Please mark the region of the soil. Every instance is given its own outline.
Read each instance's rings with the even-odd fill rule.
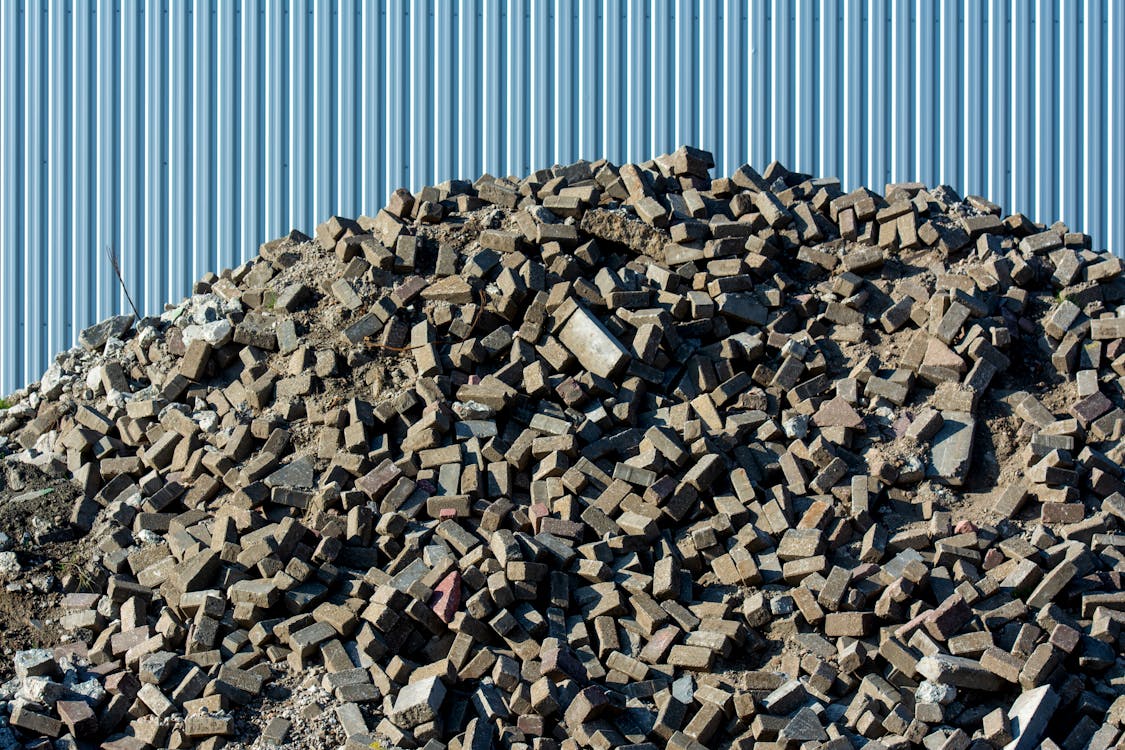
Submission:
[[[3,582],[0,592],[0,651],[6,658],[0,659],[0,679],[5,680],[12,676],[11,656],[17,651],[31,648],[52,647],[60,644],[64,635],[59,626],[61,593],[59,583],[65,579],[80,579],[89,576],[88,540],[75,538],[69,530],[68,518],[73,500],[78,494],[78,488],[66,478],[52,476],[33,466],[10,459],[0,460],[0,530],[8,539],[0,545],[15,552],[21,567],[19,575]]]

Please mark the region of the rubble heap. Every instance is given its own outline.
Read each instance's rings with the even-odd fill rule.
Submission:
[[[11,458],[69,474],[79,489],[68,528],[90,551],[91,573],[61,576],[64,643],[16,654],[6,739],[28,746],[120,750],[308,743],[308,747],[551,748],[1107,748],[1120,741],[1125,717],[1122,432],[1125,427],[1125,284],[1119,259],[1089,250],[1089,238],[942,188],[893,183],[882,195],[770,166],[711,179],[711,154],[687,147],[640,165],[579,162],[516,179],[487,177],[396,193],[375,217],[331,218],[310,239],[298,233],[264,244],[257,259],[197,282],[194,296],[155,319],[112,318],[88,330],[0,420]],[[310,712],[258,721],[252,711],[285,679],[320,689],[334,739],[300,734]]]

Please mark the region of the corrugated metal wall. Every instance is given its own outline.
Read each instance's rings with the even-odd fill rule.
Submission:
[[[206,1],[168,0],[10,0],[0,10],[0,392],[38,378],[54,352],[72,345],[80,328],[126,307],[104,252],[113,247],[138,305],[148,313],[188,292],[192,279],[250,256],[261,241],[296,227],[309,231],[327,215],[374,212],[393,188],[489,173],[516,174],[581,157],[638,161],[688,142],[714,151],[722,174],[747,160],[760,168],[774,158],[802,171],[839,176],[847,187],[916,179],[981,194],[1042,221],[1062,220],[1094,236],[1096,246],[1125,249],[1125,3],[1114,0],[561,0]]]

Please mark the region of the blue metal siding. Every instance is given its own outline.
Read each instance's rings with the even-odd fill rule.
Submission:
[[[187,293],[194,279],[252,256],[260,242],[296,227],[308,232],[330,213],[375,213],[392,189],[490,173],[510,176],[573,159],[641,160],[688,142],[713,151],[721,175],[747,160],[761,168],[772,159],[814,174],[839,176],[847,188],[904,180],[950,183],[963,193],[978,193],[1043,222],[1059,219],[1093,236],[1097,247],[1125,250],[1125,12],[1117,0],[341,0],[85,0],[16,0],[0,4],[0,385],[0,394],[35,379],[84,326],[128,307],[104,253],[115,250],[136,303],[148,314]]]

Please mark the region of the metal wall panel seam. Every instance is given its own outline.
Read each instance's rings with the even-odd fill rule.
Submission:
[[[480,137],[479,122],[482,118],[481,105],[484,98],[483,87],[489,83],[482,78],[481,49],[478,44],[482,34],[481,24],[482,6],[473,0],[459,0],[459,23],[457,29],[459,51],[457,71],[458,77],[456,110],[460,115],[459,125],[456,129],[457,147],[457,174],[465,177],[480,173]]]
[[[507,10],[506,27],[508,36],[506,111],[509,118],[515,112],[526,113],[525,83],[527,79],[527,42],[525,28],[526,0],[512,0],[506,4]],[[524,152],[526,141],[526,133],[524,128],[513,128],[506,132],[505,158],[502,163],[497,165],[499,173],[505,176],[518,173],[524,160]]]
[[[0,289],[3,293],[0,303],[0,320],[3,324],[3,352],[0,358],[0,375],[3,379],[1,394],[24,382],[22,344],[25,337],[22,310],[22,254],[19,250],[19,239],[22,235],[22,205],[18,199],[22,178],[22,86],[23,69],[22,30],[23,16],[22,7],[17,4],[17,9],[0,14],[0,42],[3,46],[0,73],[0,155],[0,184],[2,188],[0,199],[0,217],[6,230],[12,233],[14,249],[0,254]]]
[[[212,67],[214,56],[211,17],[213,0],[206,0],[192,8],[192,78],[191,97],[192,153],[191,166],[193,177],[191,197],[193,226],[192,263],[189,284],[193,283],[214,267],[214,208],[213,193],[214,165],[212,155],[214,135],[213,99],[214,95]]]
[[[124,7],[118,5],[117,22],[121,39],[120,56],[116,61],[120,89],[118,137],[119,141],[120,169],[115,192],[118,216],[118,233],[113,247],[120,265],[125,287],[140,311],[145,308],[144,288],[139,288],[137,281],[141,276],[136,272],[144,254],[137,249],[141,238],[138,234],[139,213],[136,209],[141,200],[142,181],[138,179],[140,162],[136,145],[144,142],[140,117],[142,110],[140,76],[141,70],[138,43],[138,0],[123,0]]]
[[[770,93],[769,69],[770,65],[768,16],[770,6],[768,2],[754,2],[748,7],[747,29],[748,72],[747,81],[748,124],[747,151],[740,161],[752,164],[761,169],[768,158],[771,139],[766,116]]]
[[[288,223],[295,227],[299,226],[309,230],[308,219],[311,215],[308,185],[310,181],[310,152],[309,117],[311,108],[310,83],[312,79],[309,47],[308,17],[311,13],[307,0],[293,0],[289,12],[289,44],[288,89],[290,97],[284,112],[288,120],[288,191],[289,197]]]
[[[429,184],[432,157],[432,142],[429,136],[432,125],[430,118],[432,101],[431,78],[431,62],[433,51],[431,42],[429,18],[431,6],[429,0],[412,0],[410,10],[411,71],[409,96],[411,120],[408,134],[410,146],[410,174],[407,185],[412,186],[418,183]]]
[[[1077,2],[1066,2],[1061,5],[1057,39],[1060,43],[1059,70],[1059,84],[1060,99],[1058,113],[1059,118],[1058,145],[1060,173],[1059,188],[1059,218],[1071,225],[1077,223],[1073,220],[1081,213],[1081,185],[1078,171],[1081,166],[1082,153],[1081,102],[1081,58],[1079,53],[1081,18],[1081,4]]]
[[[1031,184],[1036,177],[1030,130],[1034,109],[1034,92],[1031,84],[1032,78],[1031,54],[1032,34],[1031,15],[1034,7],[1026,3],[1017,3],[1012,6],[1011,24],[1009,29],[1012,75],[1008,94],[1011,131],[1009,162],[1010,196],[1013,210],[1033,214]]]
[[[236,103],[239,92],[239,67],[237,54],[240,11],[231,3],[220,3],[214,10],[215,37],[213,70],[215,78],[214,135],[214,168],[211,192],[214,197],[214,226],[210,234],[215,245],[215,265],[208,269],[215,272],[237,266],[238,237],[239,163],[237,158],[239,131],[236,125],[240,111]]]
[[[409,187],[423,178],[425,165],[417,141],[421,135],[415,129],[423,126],[421,119],[424,105],[422,85],[425,80],[424,61],[420,58],[424,51],[425,42],[421,28],[420,19],[424,12],[424,0],[410,0],[404,5],[405,13],[403,28],[403,48],[410,66],[403,77],[404,92],[403,107],[405,115],[402,142],[407,156],[402,177],[402,184]],[[396,61],[396,65],[401,65],[401,61]]]
[[[857,184],[861,167],[861,152],[862,112],[864,108],[858,92],[862,87],[860,80],[862,53],[862,0],[845,0],[843,27],[843,68],[842,79],[844,92],[842,97],[843,111],[843,140],[844,148],[841,178],[847,188]]]
[[[381,140],[372,144],[372,150],[377,150],[376,159],[376,176],[369,199],[372,210],[381,205],[397,184],[389,179],[393,147],[392,134],[396,132],[393,126],[393,117],[401,114],[392,108],[394,93],[401,88],[397,82],[392,86],[389,75],[385,70],[392,39],[393,19],[390,4],[385,0],[378,0],[378,11],[373,23],[374,27],[382,31],[375,54],[380,62],[377,72],[372,76],[379,91],[377,108],[374,115]]]
[[[770,34],[770,90],[768,102],[770,141],[769,159],[778,160],[792,167],[792,161],[788,157],[792,136],[790,129],[785,127],[784,116],[790,106],[791,86],[788,76],[790,63],[788,52],[789,44],[788,3],[783,0],[773,0],[771,7]]]
[[[47,223],[46,186],[45,174],[48,163],[48,144],[44,143],[47,124],[47,90],[41,82],[47,73],[46,34],[47,7],[46,0],[28,3],[25,30],[29,64],[24,71],[28,105],[24,112],[24,135],[27,152],[27,168],[24,173],[24,225],[27,230],[24,236],[24,313],[27,336],[24,346],[25,355],[29,362],[44,361],[47,355],[47,308],[53,305],[47,290],[47,255],[51,250],[44,247],[42,229]]]
[[[936,66],[934,61],[939,49],[935,33],[937,6],[925,0],[916,0],[916,19],[914,31],[914,50],[915,56],[913,86],[915,121],[917,125],[917,136],[914,143],[914,177],[928,184],[936,182],[938,147],[936,124],[936,88],[934,84]]]
[[[988,28],[988,67],[990,72],[987,82],[987,105],[989,144],[987,167],[987,180],[984,190],[989,199],[1006,206],[1010,204],[1010,150],[1007,146],[1011,138],[1009,123],[1007,88],[1012,85],[1008,29],[1010,25],[1007,19],[1009,0],[990,0]]]
[[[405,137],[408,127],[408,113],[405,106],[408,75],[403,69],[404,61],[408,60],[409,48],[407,33],[408,11],[407,0],[388,0],[387,15],[387,38],[384,68],[388,101],[386,165],[386,177],[384,183],[388,192],[406,185],[409,152]]]
[[[1110,248],[1120,256],[1125,250],[1125,96],[1119,95],[1125,88],[1125,50],[1120,43],[1107,45],[1109,57],[1106,91],[1115,91],[1120,93],[1109,100],[1110,108],[1109,126],[1107,130],[1108,155],[1107,167],[1110,177],[1107,189],[1107,211],[1108,221],[1106,239]],[[1111,40],[1125,39],[1125,10],[1120,3],[1110,3],[1107,36]]]
[[[431,17],[424,26],[426,39],[430,51],[427,55],[426,75],[415,96],[425,99],[429,117],[414,134],[426,152],[429,163],[425,184],[430,185],[438,182],[437,174],[450,174],[451,161],[450,138],[453,132],[453,124],[448,117],[453,113],[445,106],[445,87],[437,85],[449,68],[442,70],[442,64],[447,64],[453,51],[445,38],[449,28],[451,6],[438,0],[437,6],[427,5],[426,13]]]
[[[355,62],[361,59],[357,34],[359,19],[357,0],[340,0],[331,31],[325,66],[331,75],[328,93],[338,104],[325,108],[332,111],[331,122],[325,125],[331,127],[333,144],[326,179],[331,189],[327,210],[319,214],[318,221],[329,214],[340,214],[353,217],[362,213],[358,198],[361,192],[359,178],[362,168],[362,153],[357,140],[357,120],[362,94],[357,84],[361,69]]]
[[[360,23],[359,0],[340,0],[334,21],[335,49],[329,51],[330,67],[333,71],[334,91],[339,106],[333,108],[333,133],[334,143],[333,164],[330,169],[333,193],[329,211],[353,217],[363,213],[359,198],[361,192],[362,152],[358,136],[358,127],[362,94],[359,85],[362,70],[357,62],[362,59],[359,37]]]
[[[169,291],[183,289],[187,286],[191,270],[191,209],[189,199],[191,188],[191,141],[186,122],[190,111],[189,20],[186,6],[172,2],[169,8],[169,79],[168,88],[170,95],[168,104],[169,136],[168,159],[169,188],[167,196],[169,235]],[[100,253],[102,248],[96,247],[93,252]]]
[[[481,50],[482,64],[480,74],[481,98],[483,107],[481,129],[480,173],[493,169],[499,163],[504,147],[504,129],[503,106],[505,91],[504,74],[506,62],[503,44],[504,32],[502,12],[504,3],[500,0],[484,0],[481,21]],[[484,50],[489,50],[492,54],[484,54]]]
[[[528,144],[529,166],[534,169],[550,165],[552,147],[552,74],[553,67],[551,38],[551,2],[547,0],[530,0],[528,8],[529,44],[527,63],[530,69],[530,105],[528,111],[530,115]]]
[[[890,83],[890,109],[894,123],[890,135],[890,153],[889,172],[893,181],[913,173],[911,142],[913,131],[910,105],[913,98],[910,84],[913,79],[911,49],[910,45],[912,34],[909,0],[893,0],[890,7],[890,27],[894,30],[890,37],[890,61],[889,69]]]
[[[580,158],[595,159],[597,154],[587,154],[580,149],[579,136],[581,126],[578,93],[578,82],[588,73],[583,68],[578,46],[578,41],[582,34],[579,0],[568,0],[560,6],[560,27],[555,40],[558,77],[567,77],[565,83],[559,81],[562,91],[555,97],[556,108],[565,110],[560,120],[563,126],[558,135],[565,143],[557,147],[556,156],[560,162],[572,162]]]
[[[794,6],[792,2],[777,0],[774,5],[772,22],[775,33],[774,37],[775,43],[771,48],[774,64],[771,71],[774,76],[774,88],[770,108],[772,115],[770,126],[776,135],[775,142],[779,144],[769,158],[780,162],[789,169],[797,168],[795,162],[797,138],[794,114],[798,83],[795,77],[797,52],[795,39],[796,33]]]
[[[602,155],[611,161],[620,162],[624,151],[622,132],[622,83],[625,78],[621,58],[624,46],[621,42],[622,10],[623,0],[606,0],[602,6],[603,11],[602,38],[602,110],[601,133]]]
[[[793,3],[794,21],[793,31],[794,67],[794,87],[793,118],[795,138],[793,162],[788,166],[810,174],[815,171],[815,140],[818,129],[817,125],[815,103],[816,79],[815,75],[818,53],[817,45],[813,42],[816,26],[815,21],[814,0],[797,0]]]
[[[171,296],[166,284],[166,254],[163,250],[163,242],[167,234],[164,222],[164,204],[160,197],[165,194],[164,143],[166,131],[163,115],[164,89],[164,47],[162,34],[165,18],[162,0],[145,0],[144,17],[143,115],[144,149],[142,182],[143,228],[144,243],[141,248],[144,274],[144,292],[147,310],[154,312]]]
[[[44,87],[39,85],[43,67],[42,40],[42,25],[45,8],[39,0],[28,3],[24,16],[24,90],[27,101],[24,107],[23,120],[25,158],[23,175],[23,224],[25,231],[21,236],[23,259],[23,316],[25,336],[23,344],[24,378],[31,378],[32,372],[29,363],[40,361],[44,352],[43,339],[45,320],[42,313],[47,301],[42,285],[44,281],[42,254],[33,239],[42,225],[42,171],[39,166],[44,159],[42,139],[43,119],[41,108]]]
[[[657,110],[654,105],[654,94],[651,83],[657,74],[657,67],[652,62],[652,50],[657,44],[658,38],[652,25],[652,2],[642,2],[639,8],[630,13],[632,19],[631,24],[638,29],[637,40],[637,74],[633,88],[637,89],[641,108],[640,115],[637,119],[637,142],[640,152],[638,159],[645,160],[661,152],[661,146],[653,136],[652,123],[657,117]]]
[[[355,60],[354,41],[349,38],[353,25],[347,23],[351,9],[349,0],[337,0],[331,4],[314,6],[314,29],[315,67],[312,103],[314,122],[314,163],[316,191],[312,221],[318,223],[331,214],[354,216],[354,212],[347,206],[350,196],[346,197],[342,185],[355,171],[355,155],[343,137],[341,123],[355,112],[354,92],[350,90],[352,73],[344,68],[354,69],[354,65],[341,66],[342,59]]]
[[[13,45],[17,62],[10,67],[14,80],[14,100],[21,104],[12,111],[14,139],[13,177],[9,194],[14,198],[11,222],[14,238],[12,255],[15,256],[12,278],[19,281],[13,287],[11,312],[20,334],[12,348],[18,358],[19,367],[18,374],[20,383],[26,381],[32,372],[27,357],[26,342],[33,335],[29,330],[29,322],[24,312],[27,297],[35,292],[28,286],[26,261],[22,241],[27,229],[25,200],[14,201],[26,191],[26,173],[34,164],[29,158],[25,117],[27,90],[26,86],[28,45],[26,29],[26,17],[29,9],[24,2],[18,2],[19,13],[13,25],[17,42]]]
[[[1082,173],[1085,177],[1083,196],[1104,195],[1103,179],[1105,164],[1104,142],[1105,104],[1101,96],[1103,69],[1101,63],[1104,59],[1104,20],[1105,6],[1103,0],[1086,0],[1083,7],[1085,20],[1083,38],[1083,97],[1085,104],[1082,115],[1085,128],[1083,140],[1083,168]],[[1081,218],[1076,224],[1094,236],[1104,237],[1104,229],[1101,201],[1085,199],[1081,201],[1082,209]],[[1119,91],[1118,96],[1125,95]]]
[[[577,114],[577,149],[579,154],[590,158],[599,153],[599,109],[597,95],[599,89],[600,73],[598,65],[598,52],[600,48],[598,17],[599,0],[576,0],[578,15],[576,41],[577,51],[574,69],[576,77],[575,91]]]
[[[647,117],[645,102],[646,87],[637,85],[647,64],[644,53],[643,36],[645,32],[644,23],[644,4],[647,0],[628,0],[622,5],[626,16],[624,26],[627,30],[626,37],[625,70],[626,82],[626,106],[625,119],[626,147],[625,160],[632,161],[644,160],[641,154],[646,153],[647,145],[644,131]]]
[[[435,133],[444,133],[444,142],[435,143],[435,150],[442,165],[435,171],[434,182],[441,182],[445,177],[457,174],[460,145],[456,137],[458,122],[461,118],[455,90],[444,83],[450,78],[450,72],[457,69],[462,53],[459,47],[456,30],[462,22],[457,4],[439,3],[435,12],[437,61],[433,73],[433,84],[435,95]],[[439,101],[443,110],[439,113],[437,108]]]
[[[738,64],[728,64],[723,67],[723,114],[721,142],[722,163],[717,163],[719,174],[730,175],[735,167],[729,161],[745,151],[744,143],[746,134],[742,119],[745,111],[746,67]],[[737,0],[726,0],[724,6],[725,22],[723,26],[723,60],[736,61],[745,58],[744,46],[746,37],[745,20],[743,16],[744,3]]]
[[[485,171],[491,154],[499,152],[498,140],[500,136],[501,124],[499,96],[503,84],[500,76],[504,51],[499,43],[490,44],[490,40],[499,38],[500,23],[498,3],[493,0],[467,0],[467,4],[475,10],[476,19],[474,32],[466,42],[466,49],[475,49],[471,96],[473,100],[468,111],[477,114],[466,131],[471,134],[473,158],[464,176],[475,178]],[[463,96],[470,94],[463,89]]]
[[[939,32],[941,54],[939,65],[939,117],[941,124],[939,174],[938,181],[943,184],[955,185],[959,183],[960,173],[960,155],[958,149],[957,134],[960,128],[959,106],[960,82],[959,77],[960,47],[958,15],[959,0],[941,0]]]
[[[1036,102],[1039,115],[1036,119],[1036,160],[1037,170],[1035,208],[1035,215],[1042,217],[1058,217],[1058,190],[1057,139],[1058,129],[1056,119],[1058,104],[1057,98],[1059,81],[1056,66],[1058,58],[1058,22],[1056,16],[1057,6],[1055,0],[1039,0],[1036,9]]]
[[[260,0],[247,0],[241,9],[240,18],[238,122],[240,126],[238,146],[239,161],[238,242],[236,247],[239,263],[246,261],[259,245],[265,228],[262,196],[263,186],[261,178],[264,172],[262,105],[264,71],[261,62],[264,13]]]
[[[986,191],[983,175],[987,153],[983,145],[987,143],[987,119],[981,114],[986,111],[985,98],[985,87],[979,77],[966,74],[963,90],[962,123],[963,187],[966,193],[983,195]],[[983,69],[985,55],[983,47],[986,6],[975,0],[965,0],[963,7],[964,70],[969,71]]]
[[[717,162],[721,164],[722,155],[720,149],[719,130],[722,106],[721,96],[722,86],[722,70],[719,62],[723,59],[721,48],[721,34],[722,22],[718,15],[723,5],[716,3],[710,6],[716,13],[700,16],[698,45],[700,53],[698,106],[699,126],[699,147],[716,152]]]
[[[284,116],[282,101],[284,89],[283,82],[282,43],[285,33],[285,24],[280,0],[264,0],[264,19],[262,43],[264,64],[263,68],[264,86],[263,109],[263,161],[257,182],[261,188],[264,226],[269,237],[269,231],[285,225],[285,204],[284,183],[285,145],[282,138],[282,127]]]
[[[652,117],[652,138],[654,142],[679,144],[687,142],[677,139],[678,117],[675,113],[675,104],[679,85],[686,79],[680,66],[682,61],[679,49],[678,9],[676,0],[660,0],[657,12],[653,11],[651,23],[656,40],[649,52],[652,58],[652,69],[661,79],[652,81],[652,106],[667,114],[663,117]]]
[[[69,141],[66,135],[70,84],[68,76],[70,66],[69,15],[64,0],[50,0],[47,25],[49,40],[49,108],[47,117],[49,174],[46,192],[48,204],[52,205],[51,214],[57,212],[57,201],[54,196],[65,195],[69,182]],[[72,296],[70,292],[70,269],[68,243],[65,233],[66,223],[55,220],[46,222],[45,248],[48,254],[47,355],[69,347]]]
[[[692,0],[674,0],[673,14],[674,26],[674,89],[671,96],[673,106],[674,140],[679,143],[693,143],[697,142],[694,138],[696,121],[691,110],[697,77],[693,67],[698,59],[695,53],[695,42],[697,35],[695,4]]]
[[[99,0],[97,18],[99,55],[97,80],[98,90],[98,187],[97,191],[98,217],[95,270],[98,281],[97,304],[99,319],[119,311],[119,290],[110,265],[106,261],[106,251],[117,252],[118,216],[116,210],[119,161],[116,147],[119,124],[117,107],[118,91],[117,69],[118,47],[115,3],[111,0]]]
[[[662,108],[657,103],[663,99],[660,88],[668,82],[668,74],[663,66],[671,60],[668,48],[663,49],[659,63],[656,56],[658,52],[664,45],[663,35],[667,31],[665,24],[669,18],[667,2],[660,3],[653,1],[645,4],[643,17],[637,18],[635,22],[641,24],[641,32],[644,42],[641,54],[642,60],[641,65],[645,74],[638,79],[638,87],[642,89],[647,108],[646,116],[642,125],[642,140],[647,146],[649,152],[668,151],[663,146],[662,132],[666,129],[670,119],[670,113],[666,107]]]
[[[460,159],[460,144],[456,135],[459,128],[459,120],[465,119],[459,109],[456,91],[446,83],[452,77],[451,72],[456,70],[463,55],[459,45],[459,38],[457,32],[463,21],[460,16],[460,9],[456,2],[438,2],[435,12],[437,61],[433,71],[433,84],[435,95],[435,116],[437,128],[435,132],[445,131],[445,142],[435,144],[435,151],[438,155],[438,161],[445,165],[435,169],[434,182],[439,183],[448,176],[458,174],[457,169]],[[438,114],[438,102],[448,117]]]
[[[748,101],[751,108],[749,143],[747,147],[746,162],[763,170],[773,151],[773,130],[768,113],[772,108],[773,96],[773,72],[774,60],[771,28],[772,6],[771,0],[757,0],[750,5],[747,22],[749,30],[750,72],[747,76],[750,87]]]
[[[838,162],[840,129],[834,126],[839,120],[840,93],[839,88],[840,50],[839,31],[840,10],[842,3],[837,0],[820,0],[817,31],[820,53],[816,73],[819,95],[817,133],[816,171],[820,173],[828,169],[835,169]]]
[[[552,68],[548,75],[551,80],[551,141],[550,164],[568,164],[579,158],[578,149],[575,139],[578,110],[574,99],[575,83],[581,74],[575,66],[574,43],[578,22],[574,0],[560,0],[551,6],[550,20],[551,26],[547,31],[547,39],[551,47]]]
[[[652,139],[653,121],[666,115],[662,112],[656,112],[652,106],[652,88],[644,82],[654,74],[649,64],[650,50],[653,44],[650,25],[652,7],[649,1],[630,0],[627,7],[628,15],[627,24],[631,31],[631,65],[635,65],[635,72],[630,78],[630,102],[632,108],[630,130],[633,140],[633,152],[632,161],[643,161],[656,154],[656,145]]]
[[[648,94],[654,116],[649,119],[648,136],[655,149],[667,151],[667,144],[674,143],[675,118],[671,107],[672,93],[675,83],[675,44],[673,36],[676,27],[673,18],[674,5],[672,0],[654,0],[646,25],[650,40],[646,64],[649,71]]]
[[[357,140],[359,166],[357,192],[357,201],[364,214],[375,213],[367,207],[374,202],[375,187],[373,178],[377,172],[377,159],[380,151],[373,144],[383,142],[377,129],[378,125],[375,77],[378,65],[378,26],[380,3],[362,3],[358,4],[356,22],[358,41],[357,58],[359,62],[356,85],[360,100],[357,112],[358,127]]]
[[[338,43],[334,21],[339,9],[338,3],[320,4],[314,2],[310,7],[309,20],[311,39],[309,102],[307,112],[310,125],[310,162],[308,166],[311,180],[310,212],[302,223],[311,228],[314,224],[335,211],[335,161],[337,157],[334,118],[340,104],[336,91],[339,84],[334,61]]]
[[[872,0],[868,6],[868,61],[867,65],[868,87],[868,119],[867,128],[869,146],[863,183],[877,190],[881,190],[888,177],[890,144],[887,125],[889,109],[888,92],[890,74],[889,67],[890,62],[889,47],[886,31],[890,25],[889,0]]]
[[[72,10],[72,100],[70,125],[71,143],[69,149],[73,164],[69,200],[70,237],[69,241],[72,302],[70,328],[73,336],[85,324],[95,317],[95,287],[92,270],[98,251],[95,243],[91,242],[92,223],[89,197],[95,193],[92,143],[97,132],[89,125],[95,119],[91,93],[96,65],[91,41],[94,24],[94,9],[86,4]],[[0,372],[0,393],[9,381]],[[5,353],[0,351],[0,362],[6,361]],[[152,198],[158,197],[164,191],[154,191]],[[12,330],[6,325],[0,325],[0,330]],[[0,27],[4,22],[4,14],[0,13]],[[7,167],[0,167],[0,171],[7,175]],[[166,254],[161,253],[162,262]]]
[[[366,63],[363,70],[364,123],[361,135],[364,152],[364,182],[362,202],[367,213],[374,215],[378,207],[384,202],[386,194],[388,127],[388,105],[389,94],[383,69],[387,43],[387,6],[384,0],[374,3],[362,3],[364,18],[362,38]]]
[[[513,148],[509,149],[509,162],[505,171],[506,175],[516,176],[530,173],[534,133],[537,120],[536,103],[532,100],[538,93],[534,88],[534,70],[530,62],[534,40],[535,29],[531,27],[531,12],[533,0],[516,0],[510,9],[509,22],[517,41],[518,55],[513,48],[511,67],[516,68],[518,85],[514,87],[515,106],[509,108],[507,115],[511,117],[515,113],[521,113],[526,119],[521,127],[508,131],[514,135]]]
[[[553,102],[555,77],[553,57],[554,51],[552,30],[554,25],[553,2],[546,0],[527,0],[525,7],[526,56],[524,63],[527,68],[527,84],[525,94],[527,120],[525,125],[526,137],[523,159],[530,171],[550,164],[554,141],[552,136],[554,112]]]

